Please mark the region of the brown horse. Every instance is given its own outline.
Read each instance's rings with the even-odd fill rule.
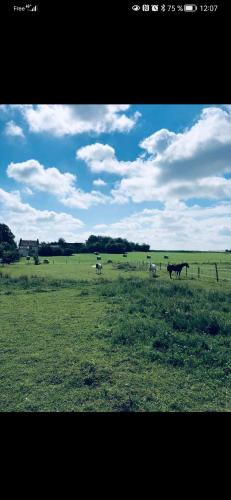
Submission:
[[[172,278],[171,274],[173,273],[171,272],[175,272],[177,277],[180,279],[180,275],[183,268],[184,267],[189,268],[189,267],[188,263],[184,263],[180,264],[176,264],[178,265],[170,264],[167,267],[167,271],[169,272],[170,278]]]

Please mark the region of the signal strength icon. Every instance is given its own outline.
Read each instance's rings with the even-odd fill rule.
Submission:
[[[32,5],[27,5],[26,7],[28,11],[33,12],[31,11],[36,12],[38,9],[38,5],[36,5],[32,7]]]

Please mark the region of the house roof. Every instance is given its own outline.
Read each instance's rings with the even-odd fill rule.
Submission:
[[[39,242],[38,244],[38,240],[22,240],[21,238],[19,245],[20,246],[38,246]]]

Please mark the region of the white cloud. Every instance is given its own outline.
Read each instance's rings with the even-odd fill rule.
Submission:
[[[25,162],[17,163],[12,163],[8,166],[7,171],[8,176],[19,182],[30,186],[39,191],[51,193],[57,197],[61,203],[67,206],[83,209],[86,209],[93,205],[101,203],[105,204],[110,198],[99,191],[84,192],[83,190],[75,187],[74,183],[76,180],[76,176],[67,172],[62,174],[56,167],[46,168],[36,160],[32,159]]]
[[[146,177],[140,175],[122,179],[115,189],[114,188],[111,192],[113,199],[113,203],[123,204],[131,200],[136,203],[139,203],[147,201],[158,201],[165,202],[172,199],[188,200],[194,198],[202,199],[221,200],[231,198],[231,179],[215,176],[200,178],[202,179],[175,181],[169,182],[165,184],[159,184],[154,176],[151,175]]]
[[[76,158],[85,161],[90,170],[94,173],[105,172],[114,174],[122,176],[127,175],[131,175],[136,172],[140,170],[144,164],[142,159],[139,158],[137,161],[131,162],[118,161],[116,157],[114,148],[107,144],[95,143],[94,144],[85,146],[81,148],[76,151]]]
[[[107,184],[105,181],[99,178],[100,179],[97,179],[93,181],[93,185],[98,186],[106,186]]]
[[[109,105],[107,106],[109,111],[112,112],[127,111],[129,109],[130,105],[119,105],[115,104],[117,105],[112,104],[114,105]]]
[[[156,184],[154,180],[151,175],[146,177],[141,175],[131,176],[132,177],[122,179],[120,183],[118,183],[117,187],[111,191],[113,197],[114,203],[123,204],[127,202],[132,200],[133,202],[138,203],[145,201],[154,201],[162,198],[160,191],[158,192]]]
[[[162,152],[158,154],[153,162],[158,165],[159,171],[159,182],[168,182],[174,179],[179,180],[185,179],[192,180],[209,176],[222,174],[231,170],[231,113],[218,107],[212,107],[203,109],[200,118],[192,127],[181,134],[177,134],[172,143],[165,148]]]
[[[166,129],[161,129],[145,139],[140,143],[140,147],[144,149],[149,153],[155,155],[162,152],[176,140],[182,134],[176,134]]]
[[[117,182],[112,191],[113,202],[123,204],[130,200],[136,203],[147,201],[165,201],[171,198],[178,198],[184,200],[197,197],[202,198],[220,199],[229,198],[231,194],[231,181],[223,176],[231,172],[231,107],[226,106],[224,110],[220,107],[204,108],[197,122],[181,133],[177,134],[166,129],[161,129],[140,142],[140,147],[146,151],[146,155],[139,156],[135,161],[119,161],[116,157],[114,148],[107,144],[96,143],[79,149],[76,154],[77,158],[85,161],[90,170],[95,173],[104,172],[115,174],[122,177],[121,181]]]
[[[81,232],[80,231],[84,224],[80,219],[76,218],[69,214],[62,212],[58,212],[47,210],[40,210],[33,208],[29,203],[23,203],[19,192],[8,192],[0,188],[1,222],[8,224],[18,240],[19,238],[34,239],[38,238],[42,241],[51,241],[63,236],[66,240],[73,241],[82,241]]]
[[[129,132],[135,125],[140,115],[139,111],[130,115],[124,114],[129,111],[130,105],[107,105],[103,104],[99,105],[84,105],[26,105],[10,106],[10,108],[21,113],[27,124],[31,132],[36,133],[40,133],[47,132],[54,136],[59,137],[66,135],[71,135],[80,134],[86,132],[90,133],[119,132]]]
[[[50,192],[55,194],[62,195],[69,192],[73,188],[73,184],[77,177],[72,174],[68,173],[62,173],[56,168],[46,168],[36,160],[32,159],[27,161],[18,163],[10,163],[7,169],[7,173],[9,177],[19,182],[24,183],[40,191]]]
[[[23,130],[21,127],[14,123],[14,121],[10,120],[12,121],[7,122],[5,129],[5,134],[9,136],[15,136],[24,138],[25,137],[23,131]]]
[[[79,189],[73,189],[69,194],[59,200],[64,204],[64,205],[75,208],[87,209],[91,206],[93,205],[104,204],[110,201],[110,198],[99,191],[84,192],[83,190]]]
[[[147,242],[153,249],[216,250],[223,250],[230,247],[231,221],[231,203],[223,202],[211,207],[203,207],[196,205],[189,207],[185,203],[172,199],[165,203],[164,208],[146,209],[110,224],[100,223],[94,226],[93,230],[114,237],[123,237],[136,242]],[[63,237],[68,241],[84,241],[92,231],[83,231],[84,222],[66,213],[60,213],[50,210],[37,210],[29,204],[22,201],[19,191],[8,192],[0,188],[1,222],[7,223],[15,235],[16,239],[23,238],[33,239],[37,238],[41,241],[51,241]]]
[[[85,161],[86,163],[91,164],[91,162],[102,162],[105,160],[110,160],[115,158],[115,152],[114,148],[106,144],[106,145],[99,143],[94,143],[94,144],[83,147],[78,150],[77,149],[76,156],[77,158]]]
[[[204,108],[200,117],[193,126],[178,134],[163,128],[143,140],[140,145],[146,152],[146,156],[139,157],[134,161],[119,161],[116,156],[115,149],[108,144],[95,143],[78,149],[76,153],[77,159],[84,161],[92,173],[108,172],[123,178],[115,184],[109,197],[98,191],[85,192],[75,187],[76,176],[67,172],[62,174],[57,168],[45,168],[35,160],[19,163],[11,163],[8,168],[8,175],[18,181],[23,182],[34,189],[51,192],[56,195],[63,205],[80,208],[88,208],[99,203],[112,203],[123,204],[131,201],[138,203],[149,201],[160,201],[165,202],[171,199],[187,200],[193,198],[220,199],[228,199],[231,194],[231,180],[223,176],[231,171],[231,113],[227,106],[223,109],[219,107]],[[77,107],[78,116],[82,119],[95,119],[95,108],[85,106]],[[107,108],[108,113],[116,113],[126,111],[129,107],[116,105],[112,105]],[[27,106],[22,109],[32,112],[36,112],[32,106]],[[102,179],[92,181],[96,186],[102,185]],[[99,107],[98,112],[104,115],[104,111]],[[48,108],[40,108],[42,112]],[[75,109],[71,110],[75,114]]]
[[[150,244],[152,249],[185,250],[223,250],[230,247],[231,219],[231,203],[222,203],[212,207],[202,207],[195,205],[189,208],[185,203],[175,200],[171,200],[161,209],[147,209],[124,218],[112,224],[100,224],[94,227],[101,230],[100,234],[109,235],[115,237],[123,237],[136,242]]]

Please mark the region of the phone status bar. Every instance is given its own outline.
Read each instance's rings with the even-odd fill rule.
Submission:
[[[184,4],[166,4],[162,3],[160,4],[135,4],[130,6],[130,10],[135,13],[164,13],[162,14],[169,13],[180,13],[185,14],[191,13],[189,14],[198,13],[218,13],[221,9],[221,5],[217,4],[188,4],[190,3]]]

